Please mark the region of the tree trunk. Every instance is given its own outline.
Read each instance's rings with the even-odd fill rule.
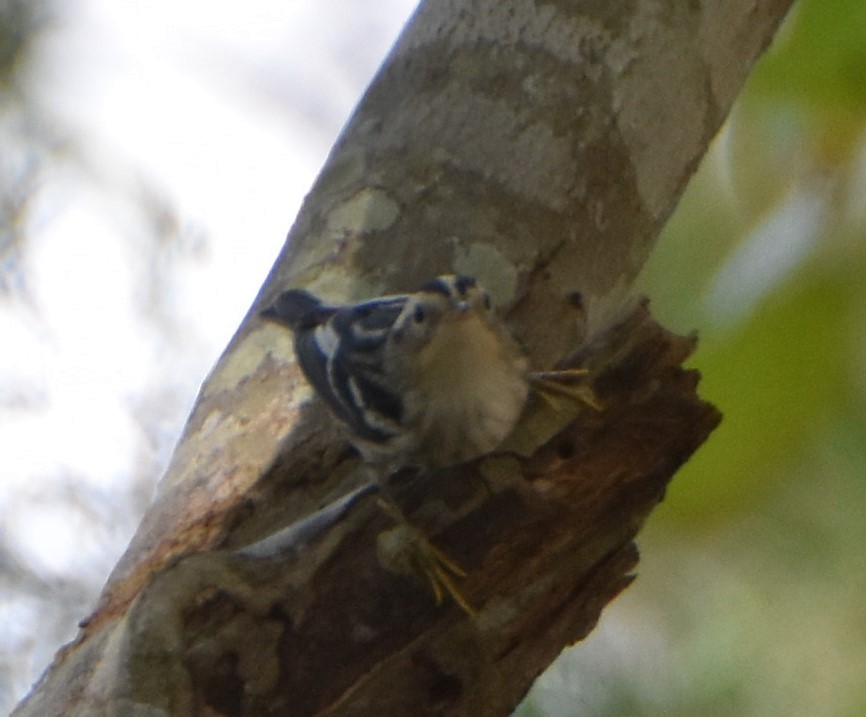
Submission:
[[[421,4],[335,146],[255,304],[207,380],[152,506],[75,642],[65,647],[15,715],[297,715],[508,714],[557,653],[592,630],[603,606],[628,584],[638,556],[632,540],[673,474],[714,428],[720,414],[696,397],[697,374],[680,368],[695,340],[671,335],[654,323],[644,305],[628,301],[629,287],[755,60],[780,24],[791,0],[711,0],[701,3],[642,0],[630,3],[509,0],[432,0]],[[476,612],[471,618],[450,602],[437,607],[426,586],[398,573],[377,549],[395,524],[362,487],[368,475],[343,435],[304,382],[293,359],[290,332],[259,320],[257,312],[287,286],[304,286],[332,301],[346,301],[414,288],[434,275],[453,271],[474,275],[491,293],[536,369],[583,365],[600,407],[533,405],[501,453],[396,488],[410,519],[469,574],[458,586]]]

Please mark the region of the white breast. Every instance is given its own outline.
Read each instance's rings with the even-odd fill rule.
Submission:
[[[509,337],[504,336],[474,313],[440,327],[436,340],[422,350],[419,363],[419,378],[417,387],[407,404],[419,407],[414,416],[405,417],[417,439],[415,450],[418,463],[432,467],[444,466],[463,462],[495,450],[514,427],[523,409],[528,393],[527,362]]]

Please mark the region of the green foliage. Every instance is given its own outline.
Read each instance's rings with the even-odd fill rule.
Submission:
[[[866,109],[866,6],[861,0],[804,0],[797,4],[787,26],[779,36],[775,49],[762,62],[750,80],[749,92],[742,98],[741,107],[747,112],[799,115],[801,121],[808,123],[810,141],[814,143],[816,158],[832,165],[844,162],[862,141],[862,131]]]
[[[866,39],[866,4],[858,0],[803,0],[797,4],[773,51],[762,62],[750,80],[749,93],[743,99],[747,104],[783,100],[820,114],[828,122],[838,121],[840,113],[857,115],[861,121],[866,111],[866,55],[863,44]]]
[[[652,297],[657,314],[680,330],[701,329],[701,347],[693,363],[703,372],[702,394],[721,408],[726,416],[721,427],[676,481],[663,516],[684,525],[728,521],[767,498],[789,470],[819,449],[824,436],[866,414],[864,309],[866,305],[866,213],[862,208],[866,126],[866,4],[858,0],[807,0],[798,4],[767,56],[759,63],[727,125],[688,189],[643,276],[644,290]],[[790,225],[790,243],[777,250],[766,239],[765,224],[811,201],[816,206],[814,226]],[[742,312],[729,317],[718,298],[721,291],[754,294]],[[754,257],[741,282],[720,282],[728,264],[736,268],[738,254]],[[854,471],[866,468],[865,459]]]
[[[866,337],[866,4],[861,0],[803,0],[797,5],[770,52],[759,63],[728,122],[688,188],[643,275],[640,290],[651,297],[654,314],[675,331],[700,330],[700,348],[690,363],[702,373],[701,394],[723,410],[723,424],[673,481],[667,497],[640,540],[643,554],[638,580],[606,614],[599,630],[552,669],[557,689],[542,684],[530,700],[546,717],[716,714],[845,717],[866,714],[866,607]]]
[[[741,326],[709,335],[693,362],[703,373],[702,395],[722,408],[726,417],[715,435],[678,477],[665,514],[706,525],[708,520],[726,520],[752,508],[777,481],[785,480],[786,472],[816,449],[812,442],[818,441],[858,404],[850,384],[854,346],[859,327],[856,306],[864,297],[860,283],[849,266],[840,271],[821,271],[814,256],[813,263],[792,275],[787,283],[769,295]]]

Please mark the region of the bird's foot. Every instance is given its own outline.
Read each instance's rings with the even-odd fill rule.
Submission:
[[[588,369],[575,368],[558,370],[532,372],[529,377],[531,385],[536,392],[555,409],[560,409],[559,401],[564,399],[581,403],[598,411],[603,410],[603,406],[596,396],[591,387],[584,382],[589,373]]]
[[[390,501],[380,500],[380,504],[387,513],[397,521],[398,525],[394,528],[379,534],[377,544],[377,553],[381,565],[393,573],[421,578],[429,587],[433,595],[436,605],[441,605],[446,595],[451,597],[468,616],[475,616],[475,611],[461,593],[455,581],[467,575],[459,566],[440,550],[433,545],[424,533],[410,524],[400,510]]]

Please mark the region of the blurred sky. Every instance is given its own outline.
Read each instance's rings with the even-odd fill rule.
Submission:
[[[49,20],[32,51],[24,90],[30,105],[26,131],[7,134],[3,144],[25,168],[39,153],[21,137],[48,138],[49,154],[27,207],[24,243],[14,261],[0,264],[2,284],[18,290],[0,296],[0,524],[8,562],[27,567],[34,585],[0,583],[0,711],[11,706],[74,629],[129,538],[152,487],[168,457],[200,383],[247,310],[278,251],[301,203],[341,126],[414,7],[412,0],[359,3],[349,0],[249,0],[243,4],[197,0],[64,0],[49,8]],[[48,630],[58,612],[56,602],[74,584],[78,610]]]

